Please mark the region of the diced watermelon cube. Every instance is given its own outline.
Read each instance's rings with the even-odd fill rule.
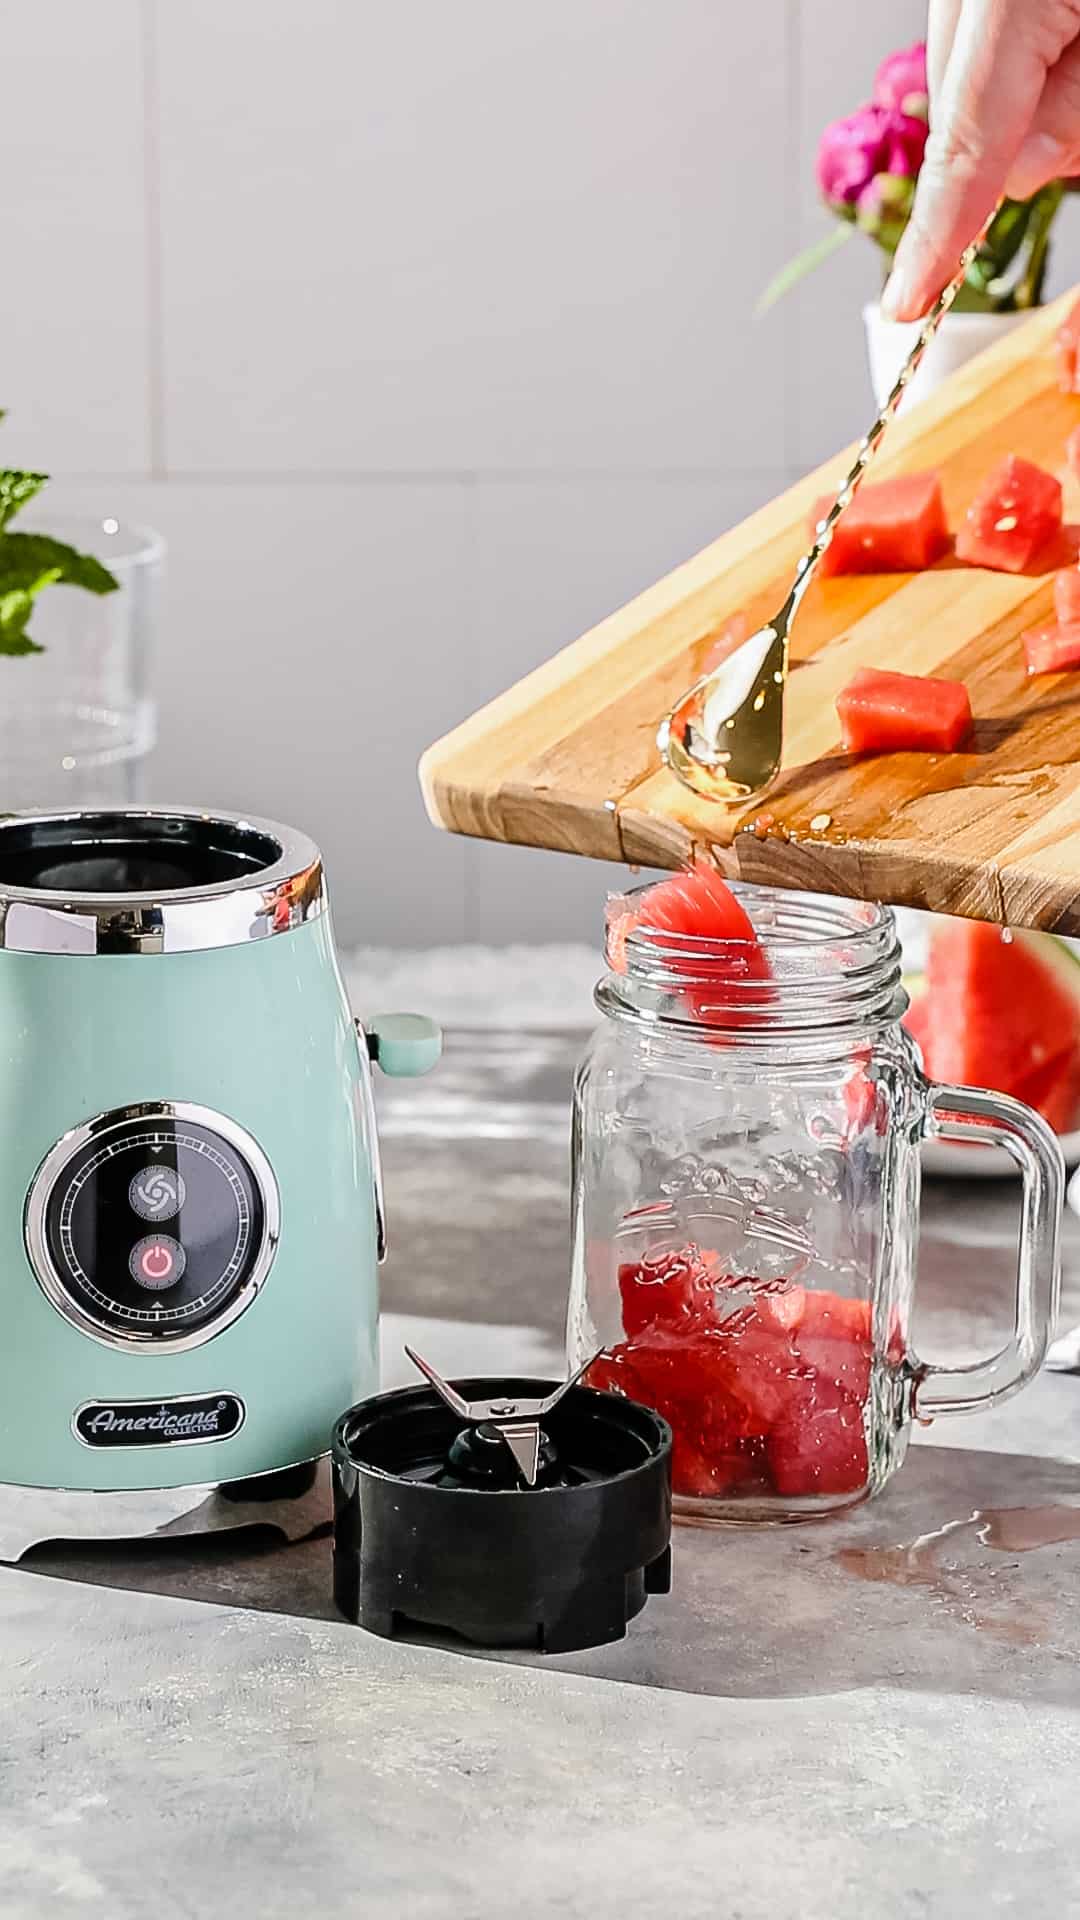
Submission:
[[[1080,356],[1080,299],[1078,299],[1060,326],[1056,336],[1056,345],[1060,390],[1067,393],[1080,392],[1080,368],[1077,363]]]
[[[1059,480],[1021,457],[1011,454],[988,475],[968,510],[956,541],[957,557],[972,565],[1017,573],[1026,570],[1062,524],[1062,492]]]
[[[931,566],[947,548],[949,539],[939,476],[934,471],[905,475],[882,483],[863,483],[836,525],[831,542],[818,567],[821,574],[898,572],[919,571]],[[826,495],[814,505],[810,526],[811,536],[834,502]]]
[[[635,1340],[648,1329],[659,1328],[675,1332],[708,1323],[712,1315],[715,1279],[713,1272],[699,1248],[692,1244],[684,1247],[647,1252],[639,1261],[621,1264],[618,1275],[624,1330],[629,1340]]]
[[[1059,672],[1080,666],[1080,616],[1066,624],[1053,623],[1026,631],[1022,638],[1029,676]]]
[[[1063,626],[1080,620],[1080,567],[1076,566],[1060,570],[1055,576],[1054,587],[1055,609],[1058,621]]]
[[[807,1387],[794,1351],[792,1335],[766,1326],[755,1316],[742,1327],[726,1353],[725,1384],[732,1398],[741,1403],[751,1430],[766,1434],[774,1422],[793,1406],[807,1397]]]
[[[971,731],[972,717],[967,689],[962,683],[866,667],[859,670],[836,699],[843,747],[851,753],[904,750],[950,752],[959,747]]]
[[[798,1318],[789,1322],[792,1360],[800,1369],[811,1369],[819,1380],[840,1388],[861,1402],[869,1390],[872,1347],[870,1301],[842,1296],[831,1290],[798,1287],[787,1290],[793,1306],[798,1306]],[[758,1313],[765,1318],[766,1301],[758,1301]]]
[[[795,1284],[723,1276],[716,1281],[706,1263],[716,1259],[691,1246],[622,1268],[619,1279],[637,1335],[616,1345],[590,1366],[588,1384],[619,1392],[656,1409],[673,1426],[673,1489],[679,1494],[705,1498],[761,1492],[792,1496],[858,1492],[867,1474],[861,1409],[870,1388],[871,1316],[869,1302]]]
[[[1066,457],[1068,465],[1075,478],[1080,479],[1080,425],[1070,433],[1066,443]]]
[[[868,1474],[868,1459],[862,1407],[839,1389],[821,1389],[810,1407],[799,1407],[776,1422],[767,1439],[766,1451],[774,1489],[787,1498],[857,1493],[865,1487]]]
[[[799,1329],[801,1335],[828,1337],[869,1345],[871,1334],[871,1305],[868,1299],[840,1295],[831,1289],[803,1289],[805,1301]]]
[[[858,1048],[853,1055],[851,1064],[844,1081],[843,1092],[845,1111],[845,1137],[850,1141],[864,1131],[872,1131],[882,1136],[889,1126],[889,1113],[887,1101],[883,1094],[879,1074],[872,1060],[870,1048]]]

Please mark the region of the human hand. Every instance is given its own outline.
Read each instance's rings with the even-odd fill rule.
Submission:
[[[881,305],[886,317],[905,321],[921,317],[956,268],[962,250],[977,236],[1002,195],[1025,200],[1051,180],[1080,172],[1080,0],[929,0],[927,53],[930,108],[930,133],[909,223],[899,246]]]

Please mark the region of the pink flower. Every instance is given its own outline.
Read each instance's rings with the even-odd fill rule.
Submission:
[[[918,175],[923,159],[929,131],[926,120],[902,112],[892,111],[889,117],[889,124],[886,134],[886,145],[888,160],[886,171],[913,179]]]
[[[875,104],[924,121],[927,116],[928,87],[925,43],[919,42],[906,49],[895,52],[883,61],[876,74],[872,97]]]
[[[862,106],[853,116],[831,123],[822,133],[817,156],[817,180],[825,200],[835,204],[854,206],[876,175],[887,173],[915,177],[921,164],[927,135],[925,123],[893,109],[872,103]]]

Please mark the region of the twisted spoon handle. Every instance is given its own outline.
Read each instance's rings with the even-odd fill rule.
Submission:
[[[939,295],[922,322],[918,335],[894,385],[875,420],[860,443],[856,458],[824,520],[817,526],[815,544],[800,561],[791,591],[773,626],[786,633],[820,559],[831,543],[836,523],[856,492],[905,391],[915,374],[942,319],[954,302],[989,228],[989,220],[977,237],[964,251],[955,274]]]

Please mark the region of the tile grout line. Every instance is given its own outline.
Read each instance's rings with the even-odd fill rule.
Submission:
[[[788,256],[793,257],[798,249],[801,237],[799,175],[802,159],[802,24],[799,0],[785,0],[785,82],[786,94],[785,165],[789,182],[793,183],[785,222]],[[783,322],[785,412],[783,442],[785,464],[790,473],[795,463],[794,457],[801,442],[797,345],[793,305],[787,301]]]
[[[588,482],[634,485],[689,486],[753,478],[771,480],[778,476],[802,471],[785,458],[763,466],[742,464],[695,468],[614,468],[566,467],[497,469],[403,468],[298,469],[282,468],[205,470],[158,466],[136,471],[67,470],[62,477],[72,486],[107,481],[136,483],[156,480],[179,486],[299,486],[303,487],[396,486],[429,486],[441,488],[516,487],[559,487]]]
[[[143,113],[143,196],[146,256],[145,290],[147,335],[147,384],[149,477],[155,481],[166,477],[164,402],[164,376],[159,117],[157,0],[140,0]]]

